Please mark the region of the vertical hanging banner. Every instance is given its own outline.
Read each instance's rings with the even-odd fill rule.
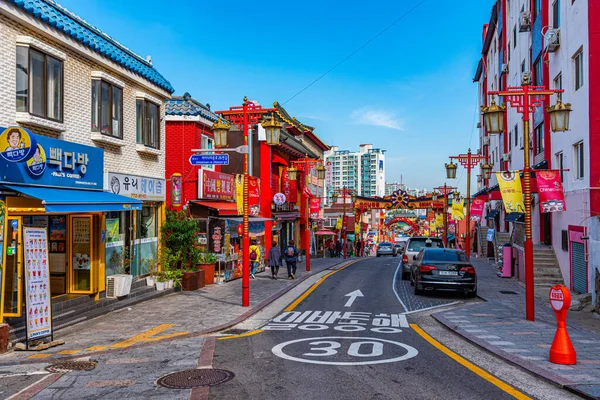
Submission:
[[[524,213],[524,205],[520,177],[518,171],[505,171],[503,172],[496,172],[496,174],[506,213],[517,212]]]
[[[454,199],[452,202],[452,217],[456,220],[461,222],[464,218],[464,198],[459,198],[461,199]]]
[[[249,187],[248,186],[249,192],[249,215],[254,216],[258,216],[260,213],[260,179],[250,175],[248,183]]]
[[[309,203],[310,214],[310,218],[318,218],[320,210],[321,203],[321,199],[319,198],[310,198]]]
[[[235,179],[235,186],[236,194],[235,199],[236,197],[236,203],[237,211],[238,215],[243,215],[243,188],[244,176],[241,174],[236,174]]]
[[[170,194],[171,206],[177,207],[181,205],[181,201],[182,179],[181,174],[177,173],[172,175],[171,180]]]
[[[478,222],[480,222],[482,217],[485,203],[484,199],[476,198],[472,201],[471,208],[470,216],[471,220]]]
[[[443,214],[436,214],[436,225],[437,225],[441,227],[445,224],[444,223]]]
[[[559,171],[536,171],[537,182],[540,208],[541,213],[557,212],[566,211],[566,205],[564,197],[563,186],[561,182]]]
[[[25,280],[26,309],[27,325],[27,340],[36,339],[52,335],[51,294],[50,288],[48,256],[47,233],[47,228],[40,228],[24,227],[24,258]]]

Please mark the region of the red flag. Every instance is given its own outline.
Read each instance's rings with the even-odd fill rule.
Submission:
[[[544,213],[566,211],[566,205],[564,197],[563,187],[561,181],[559,171],[551,171],[541,170],[536,172],[538,192],[540,203],[540,211]]]
[[[249,205],[250,215],[255,216],[260,215],[260,179],[255,177],[250,176],[248,181],[249,197]]]
[[[313,218],[318,218],[320,210],[321,200],[320,198],[310,198],[309,203],[310,213],[310,217]]]
[[[475,198],[472,202],[470,212],[470,216],[471,220],[479,222],[481,220],[484,208],[485,202],[486,201],[479,198]]]

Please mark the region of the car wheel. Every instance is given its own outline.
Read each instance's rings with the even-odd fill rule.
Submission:
[[[417,285],[415,281],[414,284],[414,294],[417,295],[423,295],[424,291],[420,289],[417,288]]]
[[[472,298],[478,297],[477,296],[477,289],[476,289],[472,291],[467,293],[467,297]]]

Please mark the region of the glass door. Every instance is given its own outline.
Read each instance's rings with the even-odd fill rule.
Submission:
[[[4,279],[4,289],[3,298],[4,304],[3,317],[17,317],[21,316],[21,312],[23,299],[22,268],[22,243],[21,239],[22,225],[22,221],[21,217],[11,217],[7,219],[7,230],[5,256],[5,270],[2,278]]]
[[[94,277],[93,270],[93,261],[96,262],[95,255],[93,221],[93,216],[89,215],[83,215],[81,216],[70,216],[70,251],[68,255],[70,268],[69,269],[70,283],[71,293],[92,293],[95,283],[91,281]]]

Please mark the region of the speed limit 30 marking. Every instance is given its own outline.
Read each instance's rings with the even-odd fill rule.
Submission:
[[[272,353],[281,358],[293,361],[312,364],[344,366],[370,365],[396,362],[410,359],[418,355],[418,351],[414,348],[403,343],[384,339],[367,337],[323,337],[296,339],[279,344],[272,348]],[[294,356],[289,354],[284,351],[292,346],[301,351],[301,356]],[[384,359],[386,353],[396,353],[400,351],[405,354]],[[356,361],[335,361],[340,358],[356,359]]]

